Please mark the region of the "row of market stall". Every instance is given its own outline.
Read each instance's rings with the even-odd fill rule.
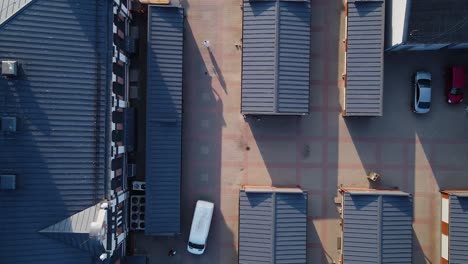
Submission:
[[[342,188],[338,200],[338,209],[341,213],[341,224],[336,227],[341,229],[341,235],[338,239],[337,247],[340,251],[341,263],[412,263],[413,247],[413,198],[411,194],[397,190]],[[239,263],[307,263],[307,229],[315,227],[308,225],[308,218],[307,192],[298,188],[282,188],[247,186],[240,191],[239,200]],[[441,263],[467,263],[468,255],[465,250],[468,245],[467,233],[468,227],[468,191],[450,190],[441,192]]]
[[[310,78],[319,73],[310,71],[310,37],[311,9],[309,0],[272,0],[268,1],[258,0],[243,0],[243,18],[242,89],[242,97],[241,110],[244,115],[305,115],[309,113],[309,96],[315,96],[310,90]],[[385,0],[350,0],[346,4],[345,72],[343,76],[345,88],[343,111],[344,116],[382,116],[384,41],[385,13]]]
[[[148,27],[148,55],[146,153],[146,193],[147,199],[146,234],[172,234],[180,232],[180,197],[182,117],[183,41],[183,9],[177,5],[149,6]],[[242,91],[241,110],[244,115],[304,115],[309,113],[310,78],[310,51],[310,28],[311,10],[309,1],[285,0],[243,0]],[[347,5],[348,22],[347,63],[345,78],[346,88],[344,115],[381,115],[382,95],[384,1],[349,1]]]

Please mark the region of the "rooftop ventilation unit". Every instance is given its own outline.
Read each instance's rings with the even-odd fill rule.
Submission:
[[[133,184],[132,189],[136,191],[145,191],[146,184],[145,183],[145,182],[138,181],[134,181]]]
[[[16,188],[16,175],[0,175],[0,190],[15,190]]]
[[[145,196],[141,195],[135,195],[130,198],[131,203],[130,208],[130,230],[140,231],[145,229]]]
[[[4,132],[10,132],[8,133],[16,132],[16,127],[17,121],[16,117],[1,117],[1,131]]]
[[[18,69],[18,65],[17,61],[2,61],[2,76],[6,77],[7,78],[17,77]]]
[[[375,182],[381,177],[379,176],[381,175],[376,172],[369,172],[367,176],[368,180],[373,181],[371,182]]]

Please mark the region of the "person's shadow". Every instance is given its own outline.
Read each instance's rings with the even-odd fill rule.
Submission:
[[[171,257],[175,256],[177,252],[177,251],[172,248],[171,248],[168,253],[168,256]]]
[[[224,79],[223,75],[212,52],[209,46],[209,41],[207,46],[205,43],[206,48],[207,47],[210,58],[213,65],[213,71],[215,74],[220,83],[221,86],[227,95],[228,92],[227,91],[226,83]]]

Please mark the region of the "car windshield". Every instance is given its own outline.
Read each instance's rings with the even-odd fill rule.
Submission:
[[[418,108],[425,109],[429,109],[430,107],[430,102],[420,102],[418,106],[420,107]]]
[[[463,93],[462,89],[458,88],[452,88],[450,92],[451,95],[459,95],[463,94]]]
[[[195,243],[188,242],[188,243],[191,248],[200,249],[204,249],[204,245],[195,244]]]
[[[418,82],[421,87],[430,87],[430,80],[424,79],[420,79]]]

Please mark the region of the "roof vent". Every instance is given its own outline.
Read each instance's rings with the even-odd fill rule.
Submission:
[[[145,191],[146,184],[144,183],[146,182],[137,181],[133,181],[132,189],[136,191]]]
[[[9,133],[16,132],[17,117],[1,117],[1,131]]]
[[[17,77],[18,69],[18,65],[17,61],[2,61],[2,76],[4,76],[6,78],[10,78]]]
[[[107,253],[104,253],[100,255],[99,259],[102,261],[106,260],[108,257]]]
[[[130,224],[130,230],[138,231],[143,230],[145,230],[145,201],[146,199],[144,195],[132,195],[130,199],[131,203]]]
[[[0,175],[0,190],[15,190],[16,188],[16,175]]]

